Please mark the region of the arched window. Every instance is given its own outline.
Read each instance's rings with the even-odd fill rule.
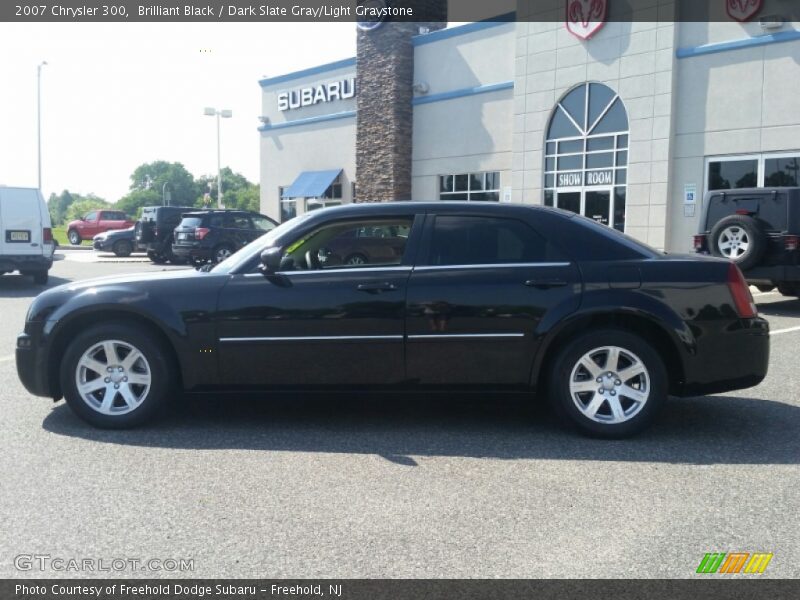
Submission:
[[[549,123],[545,144],[544,193],[545,204],[579,213],[624,232],[628,149],[628,122],[626,110],[619,96],[607,86],[597,83],[586,83],[574,88],[565,95],[554,110]]]

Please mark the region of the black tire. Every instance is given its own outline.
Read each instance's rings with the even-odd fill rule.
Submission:
[[[155,264],[160,264],[158,265],[164,264],[167,262],[166,258],[162,255],[158,253],[152,251],[148,251],[147,254],[148,258]]]
[[[45,271],[37,271],[32,273],[34,283],[38,285],[46,285],[49,279],[49,275],[48,271],[44,270]]]
[[[221,262],[231,254],[234,252],[233,248],[227,244],[220,244],[213,249],[212,254],[212,262],[217,263]]]
[[[754,218],[744,215],[731,215],[720,220],[712,229],[710,233],[710,250],[712,255],[732,260],[743,270],[753,267],[760,261],[766,249],[767,240],[766,235],[760,225]],[[742,241],[746,240],[748,245],[745,251],[737,256],[736,251],[720,249],[720,239],[725,233],[726,239],[732,231],[739,232]]]
[[[67,236],[70,244],[75,245],[80,245],[82,241],[81,237],[78,231],[73,229],[69,229]]]
[[[130,241],[126,240],[120,240],[115,242],[112,248],[114,254],[118,257],[129,257],[133,250],[133,245]]]
[[[765,293],[769,292],[775,289],[775,285],[756,285],[756,287],[760,292]]]
[[[205,265],[208,261],[205,259],[197,257],[193,257],[189,260],[191,261],[191,265],[196,268],[199,268]]]
[[[798,284],[786,282],[780,282],[777,286],[779,292],[783,295],[789,297],[796,297],[800,296],[800,287]]]
[[[366,256],[360,253],[354,253],[347,256],[344,262],[345,265],[355,265],[368,264],[369,260]]]
[[[665,365],[655,349],[647,341],[636,335],[620,329],[600,329],[583,333],[569,341],[556,355],[549,374],[548,385],[548,399],[555,410],[563,420],[577,428],[583,434],[593,437],[616,439],[633,436],[649,426],[667,398],[668,387]],[[634,364],[629,358],[638,358],[646,370],[644,375],[637,375],[619,383],[620,379],[606,378],[607,370],[594,360],[597,371],[594,381],[589,377],[589,370],[578,365],[581,358],[594,350],[598,350],[597,357],[602,356],[604,347],[615,347],[621,350],[619,363],[622,373],[625,368]],[[594,419],[586,415],[578,406],[579,401],[588,409],[597,397],[593,385],[603,390],[603,399],[598,405]],[[625,388],[637,392],[633,385],[638,385],[647,392],[644,402],[638,403],[626,396]],[[576,380],[587,378],[575,384],[585,383],[592,390],[575,392],[577,399],[573,399],[570,387],[574,368]],[[630,416],[619,422],[613,422],[612,402],[615,398],[624,415],[630,411]],[[598,374],[602,382],[596,382]],[[616,377],[617,368],[612,370]]]
[[[98,428],[111,429],[124,429],[138,426],[155,417],[164,407],[173,389],[174,367],[162,345],[144,330],[127,324],[102,323],[92,327],[74,338],[66,348],[59,375],[62,391],[69,406],[81,419]],[[143,355],[149,367],[151,382],[149,388],[138,406],[129,412],[118,414],[103,414],[91,406],[83,399],[78,391],[76,380],[78,364],[83,354],[95,345],[106,340],[116,340],[133,346]],[[116,396],[114,403],[121,403],[121,398]]]

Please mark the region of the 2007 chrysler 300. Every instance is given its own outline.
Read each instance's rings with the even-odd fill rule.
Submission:
[[[540,392],[563,417],[591,436],[618,437],[634,434],[650,422],[667,397],[727,391],[757,385],[767,373],[769,342],[767,322],[758,316],[750,293],[736,265],[722,259],[664,254],[593,221],[556,209],[509,204],[441,202],[359,204],[315,211],[285,223],[206,272],[180,271],[102,278],[64,285],[44,292],[32,302],[16,351],[18,374],[30,393],[57,399],[63,396],[78,416],[99,427],[121,428],[138,425],[155,414],[176,388],[191,391],[222,389],[319,389],[496,390]],[[388,250],[356,265],[344,262],[331,248],[362,235],[381,237],[384,231]]]

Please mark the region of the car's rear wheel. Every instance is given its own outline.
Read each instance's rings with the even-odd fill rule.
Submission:
[[[129,257],[133,250],[133,246],[131,242],[127,240],[122,240],[115,242],[112,248],[114,254],[118,257]]]
[[[97,427],[119,429],[137,426],[152,418],[165,403],[170,390],[170,363],[164,349],[146,333],[128,325],[100,324],[77,336],[67,347],[61,367],[60,380],[65,399],[74,412],[85,421]]]
[[[32,273],[34,283],[40,285],[44,285],[48,283],[49,278],[49,274],[47,270],[37,271]]]
[[[164,264],[168,261],[164,256],[158,253],[151,251],[147,253],[148,258],[155,264]]]
[[[792,297],[796,297],[800,296],[800,285],[793,283],[786,282],[778,283],[778,290],[782,295]]]
[[[736,263],[741,269],[747,269],[755,266],[764,254],[766,247],[766,237],[761,227],[754,218],[743,215],[732,215],[719,221],[713,228],[710,235],[711,241],[711,253],[716,256],[729,259]]]
[[[775,285],[756,285],[756,288],[760,291],[758,292],[766,293],[771,291],[775,289]]]
[[[214,248],[212,255],[213,262],[218,263],[223,261],[232,255],[233,251],[231,247],[227,245],[223,244]]]
[[[648,426],[667,397],[667,378],[663,361],[649,343],[636,335],[618,329],[602,329],[588,332],[573,339],[564,346],[555,358],[550,375],[549,398],[558,413],[585,434],[596,437],[621,438],[636,434]]]
[[[79,245],[82,240],[80,234],[75,230],[69,230],[68,235],[68,239],[71,245]]]

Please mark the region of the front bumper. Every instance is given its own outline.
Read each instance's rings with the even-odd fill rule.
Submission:
[[[0,271],[6,272],[17,271],[48,271],[53,265],[52,251],[48,251],[51,256],[33,255],[6,255],[0,256]]]
[[[44,348],[40,343],[40,336],[35,333],[22,333],[17,337],[16,354],[16,364],[18,376],[24,387],[32,394],[37,396],[50,397],[56,399],[60,397],[60,393],[49,377],[47,360],[47,354]]]
[[[683,396],[719,393],[752,387],[760,383],[768,373],[770,344],[768,323],[764,318],[757,317],[752,319],[740,319],[727,326],[722,330],[705,335],[698,339],[696,351],[686,365],[685,380],[677,395]]]

